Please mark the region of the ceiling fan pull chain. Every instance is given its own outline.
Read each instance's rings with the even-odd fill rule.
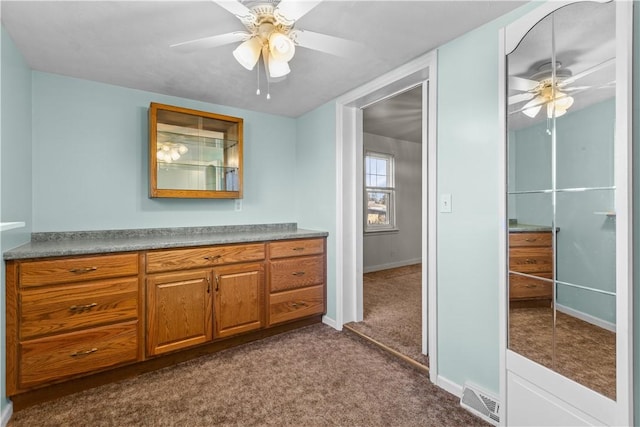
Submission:
[[[256,95],[260,95],[261,91],[260,90],[260,64],[258,60],[257,67],[257,86]]]

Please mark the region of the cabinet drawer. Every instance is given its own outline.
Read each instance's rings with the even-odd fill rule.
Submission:
[[[250,244],[248,245],[222,246],[217,246],[188,249],[164,250],[146,253],[146,269],[148,273],[204,267],[209,267],[218,265],[242,262],[263,260],[265,257],[265,244]]]
[[[79,332],[74,332],[36,340],[20,342],[19,387],[26,388],[48,382],[113,366],[127,362],[136,361],[138,352],[137,327],[137,321],[101,327]]]
[[[545,232],[531,233],[526,232],[522,233],[509,233],[509,243],[510,247],[520,247],[543,246],[552,246],[552,236],[551,232]]]
[[[324,287],[321,285],[308,288],[286,291],[270,295],[269,312],[269,325],[292,320],[318,314],[324,313]]]
[[[82,257],[78,257],[66,259],[35,261],[22,262],[19,266],[19,279],[21,287],[29,287],[83,281],[107,278],[129,276],[138,274],[138,254],[122,254],[120,255],[113,255]]]
[[[279,258],[305,255],[322,254],[324,253],[324,239],[307,239],[303,240],[298,240],[275,242],[269,244],[270,258]]]
[[[324,282],[324,256],[314,256],[312,257],[302,257],[271,261],[270,266],[270,292],[276,292],[291,289],[321,284]]]
[[[509,269],[514,271],[526,273],[549,272],[553,272],[553,262],[552,247],[532,247],[530,248],[513,248],[509,250]]]
[[[44,288],[36,288],[24,290],[20,294],[20,337],[23,339],[55,333],[67,332],[76,329],[89,327],[137,318],[138,304],[138,278],[123,278],[106,280],[84,284],[69,285]]]
[[[510,274],[509,289],[509,300],[520,299],[552,299],[552,282],[548,281],[538,280],[533,278]],[[544,273],[539,275],[551,279],[552,273]]]

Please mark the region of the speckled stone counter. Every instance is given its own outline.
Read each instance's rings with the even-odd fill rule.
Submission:
[[[523,224],[518,223],[514,224],[509,224],[509,233],[530,232],[549,232],[553,229],[549,226],[534,225],[528,224]]]
[[[328,236],[327,232],[299,229],[295,223],[272,224],[169,228],[117,230],[66,232],[33,233],[31,242],[8,251],[3,254],[5,260],[12,260],[89,254],[123,252],[170,248],[282,240],[287,239],[322,237]]]

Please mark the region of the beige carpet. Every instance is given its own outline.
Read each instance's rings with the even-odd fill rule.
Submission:
[[[200,358],[175,366],[65,397],[29,408],[14,414],[11,427],[32,426],[260,426],[266,425],[287,426],[457,426],[488,425],[460,407],[458,399],[430,383],[426,375],[352,334],[339,332],[325,325],[318,324]]]
[[[616,395],[616,364],[615,357],[616,337],[614,333],[560,312],[557,312],[555,338],[555,354],[553,343],[553,310],[549,307],[510,309],[509,348],[540,364],[550,368],[569,378],[613,399]]]
[[[408,266],[363,274],[363,322],[350,322],[347,326],[428,367],[428,356],[421,354],[421,315],[422,311],[421,290],[421,263]]]

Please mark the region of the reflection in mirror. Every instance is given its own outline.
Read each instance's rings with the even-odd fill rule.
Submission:
[[[508,138],[509,292],[509,348],[528,358],[613,399],[616,393],[615,220],[614,139],[615,117],[615,3],[579,2],[560,8],[537,23],[507,57],[508,91],[507,126]]]

